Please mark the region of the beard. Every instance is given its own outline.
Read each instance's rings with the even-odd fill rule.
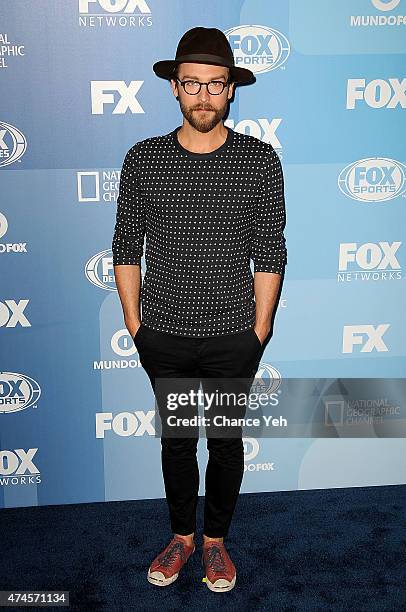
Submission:
[[[179,98],[180,109],[183,115],[188,122],[199,132],[206,133],[210,131],[222,120],[226,113],[228,104],[228,99],[222,108],[213,108],[208,104],[206,105],[197,103],[191,107],[185,106]],[[196,111],[200,108],[209,109],[206,113]]]

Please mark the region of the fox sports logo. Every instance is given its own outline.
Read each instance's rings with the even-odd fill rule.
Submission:
[[[21,373],[7,372],[0,372],[0,413],[10,413],[24,410],[32,406],[35,406],[41,394],[41,389],[37,381],[30,377]]]
[[[290,45],[286,36],[276,29],[259,25],[242,25],[225,30],[224,33],[227,37],[233,52],[236,66],[249,69],[255,74],[261,74],[276,69],[285,63],[290,53]]]
[[[20,159],[25,152],[27,147],[27,142],[23,133],[13,125],[4,122],[0,122],[0,166],[5,166],[13,163]]]
[[[338,178],[338,185],[343,194],[355,200],[365,202],[383,202],[398,197],[405,191],[406,183],[406,166],[398,161],[388,158],[376,158],[378,157],[359,160],[345,167],[341,172]]]

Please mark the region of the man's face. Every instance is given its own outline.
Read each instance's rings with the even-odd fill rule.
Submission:
[[[234,83],[229,84],[220,95],[213,95],[208,93],[206,86],[202,86],[199,93],[195,95],[191,95],[185,92],[181,84],[171,78],[171,84],[174,95],[178,97],[181,110],[183,115],[190,124],[197,130],[201,132],[208,132],[214,128],[223,118],[227,112],[228,102],[231,98],[233,94]],[[189,80],[202,82],[217,81],[221,81],[226,82],[229,77],[229,69],[226,67],[204,64],[192,63],[181,63],[178,68],[178,77],[180,81]]]

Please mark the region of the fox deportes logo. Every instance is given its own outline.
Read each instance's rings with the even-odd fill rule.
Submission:
[[[41,394],[41,389],[37,381],[30,377],[21,373],[7,372],[0,372],[0,413],[10,413],[24,410],[30,407],[36,408],[38,400]]]
[[[252,392],[258,392],[265,393],[276,398],[281,392],[282,377],[280,372],[273,366],[267,363],[261,362],[259,365],[251,387]]]
[[[236,66],[249,69],[255,74],[261,74],[278,68],[284,64],[288,58],[290,53],[290,45],[288,40],[285,35],[276,29],[260,25],[241,25],[224,31],[233,52]]]
[[[356,161],[344,168],[341,172],[338,178],[338,186],[343,194],[355,200],[363,202],[383,202],[397,197],[403,194],[405,189],[406,166],[400,162],[389,158],[383,158],[373,157]]]
[[[85,265],[85,275],[88,280],[97,287],[110,291],[116,291],[113,263],[113,257],[112,250],[109,249],[98,253],[90,258]]]
[[[19,129],[12,125],[4,122],[0,122],[0,167],[12,164],[13,163],[20,159],[25,152],[27,147],[27,141],[23,133]]]

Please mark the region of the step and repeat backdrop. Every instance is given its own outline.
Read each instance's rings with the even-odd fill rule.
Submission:
[[[253,492],[405,483],[405,437],[379,435],[375,426],[386,422],[402,425],[402,384],[406,370],[405,212],[406,0],[231,0],[200,2],[193,0],[4,0],[0,7],[0,267],[0,507],[8,507],[164,497],[153,392],[124,321],[114,277],[111,248],[121,167],[126,153],[137,141],[171,131],[184,120],[168,82],[154,75],[153,62],[174,57],[178,41],[186,30],[199,25],[220,28],[229,39],[237,65],[251,69],[257,77],[254,84],[237,88],[225,124],[271,144],[280,156],[285,178],[287,265],[272,337],[265,350],[257,376],[275,390],[285,378],[304,379],[303,394],[292,395],[291,415],[306,395],[321,399],[325,391],[333,401],[324,403],[322,419],[328,435],[245,437],[245,474],[241,492]],[[369,381],[357,398],[342,399],[343,381],[357,378]],[[201,439],[198,448],[202,495],[207,457],[206,440]],[[368,436],[358,432],[360,423],[369,426]]]

